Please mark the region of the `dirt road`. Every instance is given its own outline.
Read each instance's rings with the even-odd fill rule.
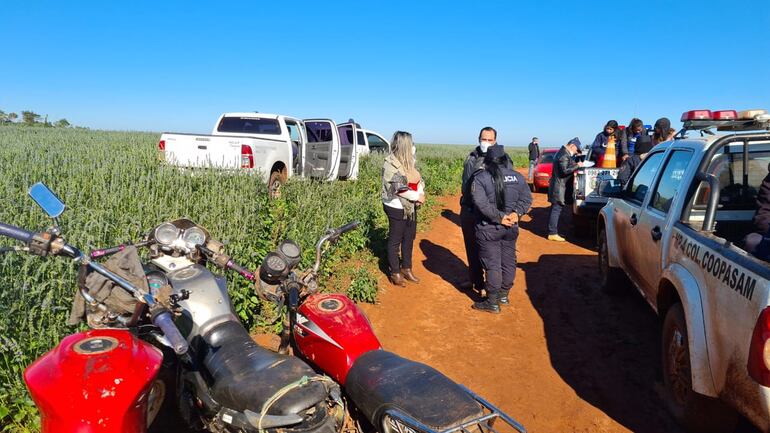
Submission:
[[[640,297],[632,293],[609,298],[601,292],[596,282],[597,260],[590,241],[555,243],[544,239],[548,207],[545,194],[536,194],[530,217],[523,220],[517,246],[519,267],[511,297],[511,306],[496,315],[471,310],[470,306],[476,295],[457,288],[466,279],[465,256],[459,221],[457,197],[447,198],[442,214],[416,241],[414,271],[423,281],[405,288],[391,286],[383,277],[380,304],[363,306],[385,348],[412,359],[430,364],[490,400],[525,425],[530,432],[682,432],[667,413],[661,401],[657,376],[659,323],[652,311]],[[568,233],[568,217],[561,221]]]

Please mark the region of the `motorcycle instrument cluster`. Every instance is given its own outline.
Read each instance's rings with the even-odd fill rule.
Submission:
[[[185,231],[182,238],[188,248],[193,248],[197,245],[204,245],[206,240],[206,235],[203,230],[197,227],[193,227]]]
[[[170,223],[163,223],[155,229],[154,233],[154,237],[157,242],[164,245],[171,245],[179,236],[180,232],[177,227]]]
[[[266,283],[273,285],[278,284],[284,278],[285,278],[294,267],[299,264],[301,257],[301,250],[298,244],[290,240],[285,240],[277,247],[275,251],[267,254],[260,267],[260,279]]]
[[[152,238],[163,246],[176,249],[181,249],[194,250],[197,245],[205,245],[209,237],[208,233],[201,227],[189,220],[185,219],[180,219],[175,221],[161,224],[152,231]]]
[[[260,279],[269,284],[278,284],[281,280],[284,277],[288,274],[289,268],[288,264],[282,256],[276,252],[271,252],[266,255],[260,268]]]

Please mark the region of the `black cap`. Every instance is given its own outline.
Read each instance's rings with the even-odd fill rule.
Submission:
[[[639,155],[647,153],[653,148],[652,141],[650,136],[646,134],[643,134],[638,137],[634,146],[634,153]]]
[[[568,141],[567,144],[568,145],[575,145],[578,151],[581,151],[582,147],[582,145],[578,137],[574,137],[574,138]]]
[[[492,159],[496,159],[504,156],[505,154],[504,146],[503,145],[495,144],[497,145],[490,146],[487,150],[486,157]]]

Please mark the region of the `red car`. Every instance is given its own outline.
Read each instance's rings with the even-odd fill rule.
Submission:
[[[548,190],[550,178],[552,174],[552,165],[554,157],[558,150],[552,148],[550,149],[544,149],[533,172],[533,188],[536,192]]]

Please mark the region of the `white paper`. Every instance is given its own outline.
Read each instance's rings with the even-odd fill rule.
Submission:
[[[595,163],[594,161],[584,161],[583,164],[584,164],[583,167],[586,168],[592,167],[596,164]]]

